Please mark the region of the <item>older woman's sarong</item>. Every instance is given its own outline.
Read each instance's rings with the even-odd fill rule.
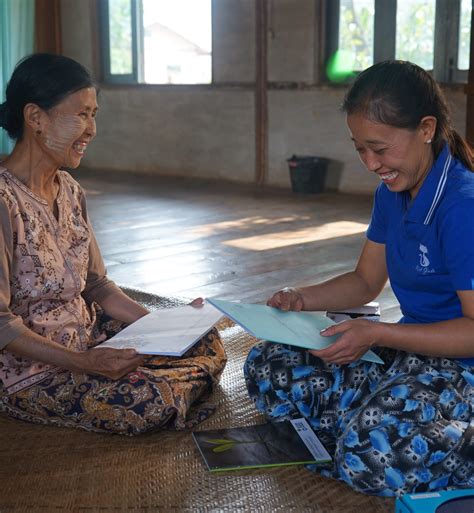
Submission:
[[[9,416],[29,422],[67,427],[75,427],[91,431],[133,435],[159,428],[181,429],[190,428],[209,417],[215,410],[215,405],[205,400],[223,371],[226,361],[225,352],[217,330],[213,329],[181,357],[150,357],[145,364],[117,381],[99,375],[83,374],[62,370],[33,386],[0,398],[1,407]],[[107,330],[109,336],[116,333],[117,321],[108,322]]]

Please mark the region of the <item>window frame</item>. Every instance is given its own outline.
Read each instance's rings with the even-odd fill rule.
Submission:
[[[115,74],[111,72],[110,51],[109,9],[109,4],[108,0],[99,0],[99,27],[101,47],[101,70],[102,80],[108,84],[119,84],[138,85],[143,77],[143,49],[141,44],[143,27],[143,8],[141,0],[129,0],[131,16],[131,34],[132,46],[131,50],[132,56],[132,73],[128,74]]]
[[[144,12],[142,0],[129,0],[131,12],[132,64],[132,73],[128,74],[111,74],[110,49],[109,10],[109,0],[98,0],[97,8],[98,12],[97,24],[99,33],[98,39],[100,43],[99,62],[98,69],[100,69],[101,81],[105,86],[124,86],[161,88],[203,88],[207,89],[211,86],[215,85],[214,80],[214,58],[211,59],[211,83],[147,83],[144,79],[144,38],[143,15]],[[212,16],[211,25],[213,31],[214,16]]]
[[[461,8],[461,0],[436,0],[435,9],[434,57],[433,70],[429,70],[437,81],[441,83],[452,84],[467,83],[468,71],[457,69],[459,37],[459,28]],[[395,59],[396,45],[396,22],[397,0],[374,0],[374,47],[373,51],[374,63],[390,59]],[[327,16],[326,23],[327,29],[326,54],[325,58],[326,64],[329,59],[338,49],[340,0],[327,0]]]

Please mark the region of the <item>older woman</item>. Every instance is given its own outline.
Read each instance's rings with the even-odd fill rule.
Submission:
[[[217,332],[213,330],[181,358],[156,358],[144,364],[144,359],[133,350],[91,349],[126,325],[147,314],[147,310],[129,298],[107,277],[103,261],[88,218],[84,193],[80,186],[63,168],[77,168],[88,146],[96,134],[97,94],[89,73],[78,63],[63,56],[35,54],[17,64],[6,91],[6,102],[0,105],[0,124],[16,142],[13,152],[0,163],[0,350],[0,407],[10,416],[32,422],[127,434],[137,434],[165,425],[180,429],[206,418],[213,410],[213,405],[204,405],[189,412],[191,406],[219,377],[225,364],[225,354]]]
[[[337,310],[358,306],[376,298],[389,280],[400,303],[403,316],[399,323],[380,323],[363,320],[346,321],[326,329],[324,335],[340,335],[335,343],[324,350],[307,352],[286,346],[262,343],[252,349],[246,362],[245,373],[250,394],[258,408],[274,420],[303,415],[335,451],[331,468],[320,469],[322,474],[344,481],[360,492],[388,496],[449,487],[474,487],[474,336],[474,180],[472,151],[450,124],[447,106],[440,88],[426,71],[409,62],[387,61],[373,66],[360,74],[348,93],[343,104],[351,139],[364,165],[382,181],[376,192],[372,217],[359,261],[355,270],[320,284],[278,291],[269,300],[269,305],[285,310]],[[358,360],[369,349],[377,346],[385,365],[371,364]]]

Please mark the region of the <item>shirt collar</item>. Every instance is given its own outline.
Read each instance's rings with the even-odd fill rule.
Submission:
[[[446,188],[448,174],[455,162],[449,150],[448,144],[446,143],[423,182],[418,193],[410,207],[406,217],[407,221],[428,225],[430,224]]]

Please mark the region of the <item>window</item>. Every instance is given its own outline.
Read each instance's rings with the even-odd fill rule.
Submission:
[[[338,74],[328,72],[329,80],[334,76],[343,78],[362,70],[374,63],[393,58],[411,61],[432,72],[435,78],[442,82],[466,82],[469,67],[472,0],[329,0],[328,5],[328,62],[334,63],[334,57],[338,57],[339,66],[343,63],[345,70],[338,69]],[[345,55],[343,59],[339,59],[339,54]]]
[[[103,75],[105,82],[116,83],[181,84],[204,84],[212,82],[212,31],[211,0],[100,0],[100,17]]]

